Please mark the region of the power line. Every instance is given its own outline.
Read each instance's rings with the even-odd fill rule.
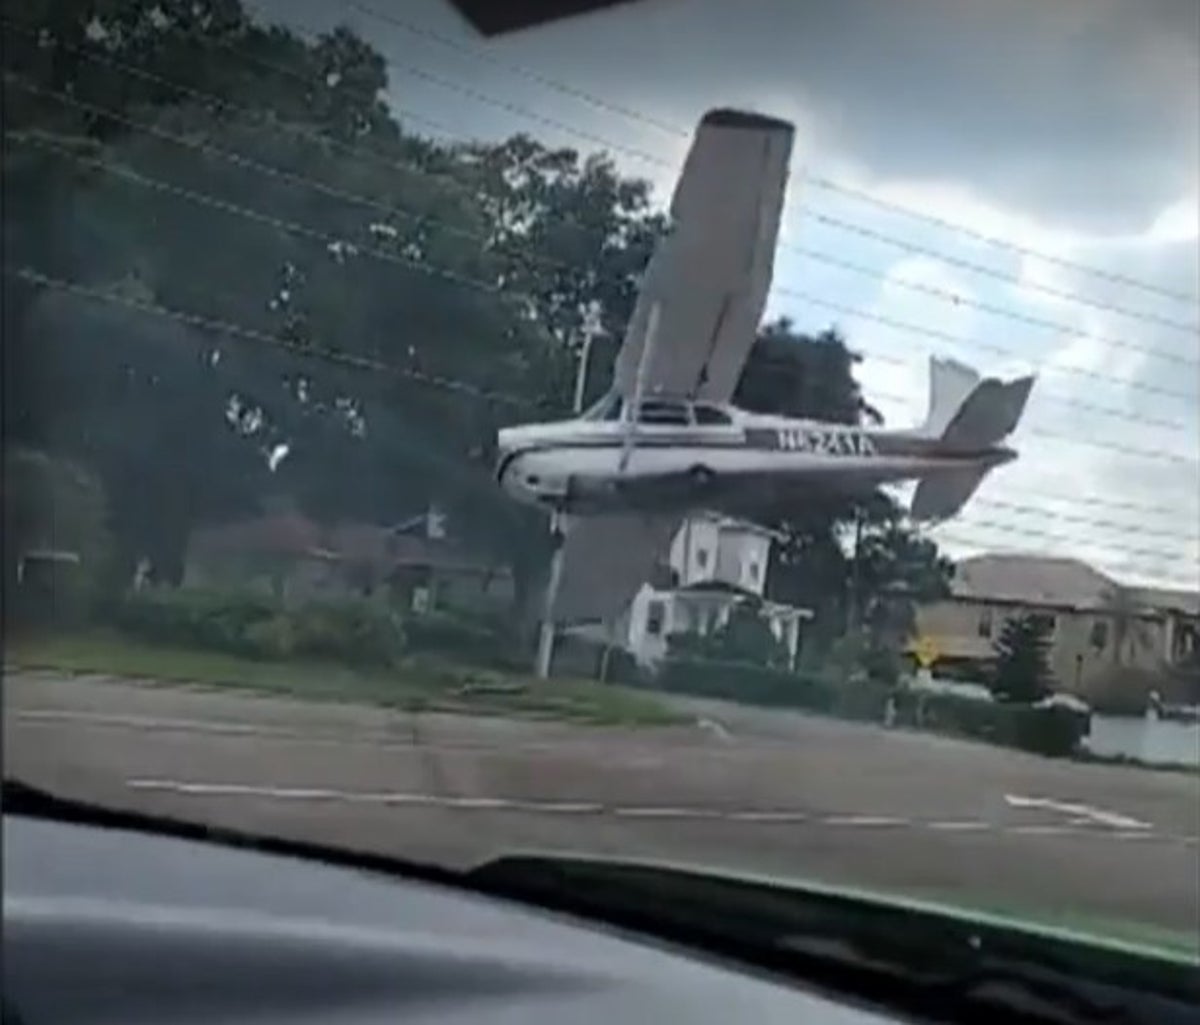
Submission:
[[[1021,356],[1017,351],[976,339],[970,339],[936,329],[913,324],[869,311],[857,309],[798,290],[790,290],[788,294],[805,301],[849,316],[873,321],[893,328],[971,348],[983,349],[1007,356]],[[1182,401],[1192,407],[1197,397],[1135,380],[1125,380],[1081,367],[1051,365],[1043,369],[1047,372],[1076,375]]]
[[[1191,544],[1200,544],[1200,535],[1157,529],[1141,524],[1122,523],[1117,521],[1107,520],[1036,508],[1021,504],[998,499],[974,498],[974,504],[1021,513],[1034,513],[1051,517],[1057,520],[1108,529],[1121,533],[1127,533],[1182,541]]]
[[[1004,248],[1072,270],[1125,286],[1135,288],[1186,304],[1195,305],[1200,301],[1196,295],[1166,288],[1124,275],[1079,263],[1004,239],[989,235],[976,229],[929,214],[920,213],[899,204],[884,200],[861,189],[852,187],[806,172],[805,179],[820,188],[847,196],[868,204],[918,220],[934,224],[944,229],[964,234],[995,247]]]
[[[535,405],[524,398],[478,388],[466,382],[400,367],[381,361],[307,343],[292,342],[276,335],[240,324],[166,306],[47,275],[31,267],[19,267],[3,272],[33,284],[162,317],[190,326],[223,334],[290,352],[297,356],[351,368],[396,376],[442,390],[469,395],[476,399],[531,409]]]
[[[1200,366],[1200,360],[1114,338],[1081,333],[1069,325],[993,305],[935,286],[899,278],[885,278],[888,284],[931,296],[956,305],[971,307],[982,312],[1041,328],[1069,334],[1111,347],[1130,350],[1152,357],[1191,366]],[[793,243],[790,248],[808,258],[875,280],[885,280],[884,272],[817,250]]]
[[[992,530],[1002,533],[1039,538],[1072,546],[1079,546],[1079,537],[989,521],[964,519],[955,522],[956,528]],[[1177,551],[1168,552],[1160,549],[1151,549],[1107,543],[1102,545],[1087,545],[1095,550],[1112,552],[1128,555],[1160,560],[1164,563],[1178,563],[1181,553]],[[936,531],[939,527],[930,528],[931,532]]]
[[[26,137],[22,141],[40,146],[84,165],[100,169],[138,185],[281,230],[331,245],[342,245],[345,241],[337,236],[199,192],[157,179],[107,161],[85,157],[56,146],[43,139]],[[429,263],[399,256],[373,246],[356,245],[357,251],[364,255],[496,295],[507,295],[501,288]],[[1059,435],[1034,428],[1030,433],[1051,437],[1074,444],[1111,450],[1147,459],[1194,465],[1191,459],[1169,452],[1137,449],[1097,439]],[[80,101],[70,101],[88,107]]]
[[[41,89],[6,71],[6,77],[27,91],[53,98],[69,106],[116,120],[131,128],[184,147],[213,154],[234,164],[292,184],[313,189],[329,196],[355,203],[414,222],[444,226],[448,232],[500,251],[508,249],[506,245],[494,246],[486,236],[450,225],[434,217],[423,215],[321,182],[285,169],[281,169],[213,144],[183,137],[135,120],[111,110],[53,90]],[[1178,422],[1158,420],[1074,399],[1049,395],[1060,404],[1136,422],[1151,424],[1177,430],[1189,430],[1187,426]],[[777,286],[779,292],[867,317],[872,315],[839,307],[798,290]],[[1007,355],[1020,355],[1016,350],[980,342],[975,343],[952,336],[942,336],[963,344],[974,344]],[[540,254],[526,254],[534,261],[569,269],[571,264]],[[500,291],[499,287],[460,276],[458,280],[492,291]],[[432,265],[411,263],[384,251],[381,258],[404,262],[409,266],[424,268]],[[901,365],[905,362],[876,351],[875,357]],[[42,142],[45,147],[73,159],[83,159]],[[1079,370],[1078,372],[1119,383],[1118,379]],[[358,247],[368,255],[380,255],[370,247]],[[912,329],[937,337],[938,332],[912,327]],[[1071,373],[1077,368],[1053,368]],[[1131,387],[1145,387],[1136,382],[1128,382]],[[323,236],[326,241],[339,241],[330,236]]]
[[[597,97],[577,87],[564,83],[524,66],[503,61],[481,49],[460,43],[446,36],[353,0],[349,0],[347,5],[379,20],[385,21],[413,35],[426,39],[470,57],[474,60],[481,60],[525,78],[553,91],[578,99],[592,106],[648,125],[677,137],[688,138],[691,133],[679,126],[673,125],[612,101]]]
[[[1044,328],[1075,333],[1070,326],[981,303],[932,286],[896,279],[900,286],[958,304],[966,304],[989,313]],[[347,200],[368,205],[405,219],[414,220],[422,217],[407,210],[330,187],[287,171],[283,171],[258,162],[257,167],[264,172],[312,187]],[[93,54],[81,48],[71,48],[87,58],[101,62],[139,76],[163,83],[180,91],[249,112],[248,108],[208,93],[188,87],[107,57]],[[924,252],[943,260],[991,273],[1006,280],[1004,276],[985,268],[939,254],[932,250],[909,246],[903,241],[821,214],[811,214],[817,219],[857,231],[868,236]],[[799,245],[784,243],[788,247],[812,259],[875,279],[881,277],[880,272],[826,253],[815,251]],[[1085,337],[1102,344],[1138,351],[1150,356],[1190,365],[1197,365],[1197,361],[1124,341],[1089,335]],[[319,138],[352,152],[363,152],[393,168],[403,165],[371,150],[348,146],[324,134],[301,128],[300,133],[311,138]],[[181,144],[187,143],[160,130],[136,122],[103,108],[87,105],[87,108],[125,123],[132,127],[170,139]],[[301,73],[282,65],[276,65],[234,49],[239,56],[308,83],[308,79]],[[207,151],[221,153],[228,159],[252,166],[257,163],[239,155],[208,145]],[[570,266],[564,261],[555,260],[543,254],[536,254],[531,257],[536,261],[563,267]],[[448,225],[447,229],[488,245],[491,240]],[[485,198],[484,194],[464,187],[451,175],[439,175],[445,180],[475,196]],[[802,294],[778,284],[775,289],[778,293],[803,297]],[[1122,411],[1104,410],[1107,414],[1129,419]],[[300,126],[273,123],[274,127],[295,130]],[[415,172],[431,173],[418,165],[409,164]],[[1195,330],[1184,325],[1161,321],[1188,331]],[[997,351],[1015,355],[1014,350],[1006,350],[995,347]],[[64,102],[81,103],[56,94]],[[1056,290],[1048,289],[1052,294],[1069,295]],[[218,45],[233,49],[221,41]]]
[[[988,235],[972,228],[888,202],[863,191],[802,170],[800,176],[817,186],[967,235],[994,246],[1008,249],[1096,277],[1195,306],[1200,300],[1196,295],[1176,291],[1131,277],[1073,261]],[[475,58],[504,68],[554,90],[581,100],[597,108],[641,122],[679,137],[690,137],[691,132],[681,126],[668,124],[642,112],[607,101],[584,90],[552,78],[524,66],[500,61],[486,51],[459,42],[358,2],[350,0],[350,6],[411,33],[417,34]],[[630,149],[593,136],[592,140],[661,166],[670,166],[667,162],[642,150]],[[552,126],[582,138],[588,138],[578,129],[563,122],[551,120]],[[509,104],[504,108],[523,116],[539,117],[528,109]],[[492,103],[492,98],[473,90],[468,94],[481,102]],[[407,68],[403,63],[381,52],[386,64]],[[309,26],[307,31],[320,33]]]
[[[276,335],[237,323],[165,306],[161,304],[50,276],[30,267],[21,267],[4,272],[33,284],[81,296],[96,301],[119,306],[232,337],[286,351],[304,359],[314,359],[356,370],[395,376],[439,389],[516,408],[533,409],[537,404],[520,396],[479,388],[460,379],[440,377],[367,357],[306,343],[291,342]],[[1030,505],[1000,502],[980,498],[980,503],[1059,518],[1061,514]],[[998,529],[1065,540],[1073,539],[1040,531],[998,525]],[[1060,517],[1081,522],[1118,526],[1110,521],[1096,521],[1075,517]],[[1112,551],[1131,551],[1137,555],[1141,550],[1109,545]],[[1129,533],[1148,533],[1130,524],[1125,530]],[[992,524],[978,523],[983,528]],[[1162,536],[1175,536],[1159,531]]]
[[[834,228],[895,247],[911,253],[930,256],[944,263],[1026,289],[1100,310],[1193,334],[1200,330],[1200,325],[1185,323],[1089,298],[1079,294],[1032,281],[1022,281],[1014,276],[983,264],[950,255],[897,236],[875,230],[848,220],[811,210],[802,210],[799,217],[811,219]]]

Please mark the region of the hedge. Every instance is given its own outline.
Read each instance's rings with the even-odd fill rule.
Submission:
[[[115,623],[122,631],[151,643],[210,649],[251,658],[276,659],[305,656],[354,664],[395,665],[405,649],[404,625],[395,611],[381,604],[360,599],[314,600],[288,606],[272,596],[252,591],[150,588],[125,595],[115,613]]]
[[[1087,717],[1070,709],[981,701],[950,694],[920,694],[869,681],[837,682],[832,679],[743,663],[678,658],[665,661],[654,684],[666,691],[775,707],[789,707],[858,720],[883,722],[888,699],[894,700],[895,724],[987,741],[1049,756],[1067,756],[1076,752],[1088,729]]]

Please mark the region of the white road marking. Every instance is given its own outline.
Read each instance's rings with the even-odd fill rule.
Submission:
[[[809,820],[810,816],[806,813],[795,811],[733,811],[726,816],[731,820],[738,821],[773,823],[801,822]]]
[[[1007,831],[1018,835],[1043,835],[1047,836],[1068,835],[1078,833],[1078,829],[1062,825],[1020,825],[1007,827]]]
[[[61,721],[72,721],[149,730],[176,730],[238,734],[296,736],[297,732],[281,728],[220,721],[179,718],[161,718],[148,716],[50,710],[27,710],[14,713],[19,720],[56,722]]]
[[[923,824],[928,828],[934,830],[959,832],[988,830],[993,828],[992,824],[984,821],[974,820],[943,820],[941,821],[930,821]]]
[[[703,717],[696,720],[697,727],[711,733],[719,739],[725,741],[732,739],[732,734],[723,724],[716,720]]]
[[[339,802],[364,805],[403,805],[447,808],[465,811],[487,810],[566,815],[608,815],[630,819],[711,820],[758,823],[810,823],[834,827],[896,827],[921,828],[949,832],[1005,832],[1013,835],[1094,837],[1124,840],[1167,840],[1196,845],[1197,837],[1165,836],[1143,830],[1116,830],[1041,824],[1007,826],[980,820],[944,820],[922,821],[889,816],[861,814],[838,814],[818,816],[798,810],[722,810],[677,806],[610,806],[599,802],[520,799],[490,796],[462,796],[412,792],[360,791],[326,787],[277,786],[262,784],[195,782],[153,778],[127,778],[126,787],[134,790],[171,792],[192,796],[263,798],[282,801]]]
[[[677,819],[706,818],[719,818],[724,817],[723,813],[714,810],[682,807],[653,807],[619,806],[611,809],[613,815],[624,817],[649,818],[673,818]]]
[[[1152,830],[1151,824],[1122,814],[1080,803],[1060,801],[1055,799],[1004,794],[1006,803],[1015,808],[1029,808],[1051,810],[1117,829],[1134,830]]]

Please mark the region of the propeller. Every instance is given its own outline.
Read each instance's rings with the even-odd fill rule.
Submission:
[[[652,306],[649,313],[644,344],[636,374],[632,401],[627,403],[623,411],[624,427],[622,449],[619,465],[619,472],[624,475],[636,441],[636,433],[646,374],[653,348],[657,339],[660,311],[660,304],[656,302]]]

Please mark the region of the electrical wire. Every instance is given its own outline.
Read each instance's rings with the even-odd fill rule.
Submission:
[[[35,86],[6,71],[6,78],[29,92],[54,99],[66,105],[117,121],[136,131],[140,131],[176,144],[218,156],[230,162],[292,184],[310,188],[336,198],[359,204],[402,219],[445,227],[447,231],[502,252],[512,248],[511,243],[494,246],[485,236],[450,225],[440,220],[338,188],[305,176],[269,165],[215,145],[179,136],[61,92]],[[875,315],[830,303],[803,291],[778,285],[775,291],[819,305],[830,307],[847,314],[876,320],[893,326],[965,345],[972,345],[1008,356],[1020,356],[1017,350],[989,343],[979,342],[885,319]],[[1075,399],[1051,395],[1052,400],[1065,405],[1141,423],[1148,423],[1176,430],[1190,430],[1188,426],[1177,421],[1156,420]],[[1134,381],[1125,381],[1093,371],[1066,366],[1049,368],[1053,372],[1074,373],[1160,394],[1192,401],[1190,396]],[[571,270],[567,262],[535,254],[530,259]],[[903,365],[903,362],[874,351],[875,357]],[[493,289],[484,282],[475,282],[481,287]]]

